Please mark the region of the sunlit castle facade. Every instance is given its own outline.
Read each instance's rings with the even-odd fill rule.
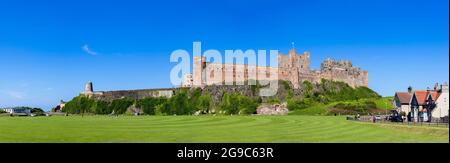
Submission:
[[[311,56],[309,51],[299,54],[294,48],[289,51],[287,55],[279,53],[278,58],[278,67],[269,67],[241,64],[230,64],[212,63],[206,62],[206,57],[194,56],[193,74],[185,74],[183,77],[182,87],[200,87],[208,85],[220,85],[227,84],[225,79],[231,79],[237,83],[254,80],[282,80],[289,81],[293,84],[294,88],[299,88],[302,81],[319,82],[323,79],[325,79],[344,82],[353,87],[368,86],[368,71],[353,66],[353,64],[349,61],[339,61],[328,59],[322,62],[320,70],[312,70],[310,66],[310,58]],[[276,75],[271,75],[271,72],[276,72]]]

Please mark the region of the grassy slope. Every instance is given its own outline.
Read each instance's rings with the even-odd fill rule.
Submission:
[[[328,109],[329,108],[337,104],[339,102],[332,102],[334,103],[326,104],[328,105],[322,104],[314,105],[314,106],[304,109],[299,110],[295,110],[289,113],[289,115],[327,115]],[[393,108],[392,103],[393,97],[384,97],[382,98],[373,100],[378,108],[380,109],[389,110]]]
[[[72,117],[0,117],[0,142],[352,142],[449,142],[449,128],[403,127],[345,121],[345,117],[307,116],[235,116],[231,117],[195,116],[169,116],[165,117],[155,116],[132,117],[124,116],[118,117],[98,116]]]

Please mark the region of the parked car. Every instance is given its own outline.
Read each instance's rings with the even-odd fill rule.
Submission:
[[[375,118],[377,119],[375,120],[381,120],[382,119],[381,116],[377,115]]]
[[[389,116],[389,120],[392,122],[403,122],[403,118],[402,117],[398,112],[397,110],[391,110],[391,115]]]

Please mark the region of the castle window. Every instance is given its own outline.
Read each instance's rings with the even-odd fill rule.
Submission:
[[[210,78],[214,78],[214,70],[210,72],[211,74],[210,73]]]

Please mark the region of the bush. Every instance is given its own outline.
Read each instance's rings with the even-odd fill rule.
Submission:
[[[137,101],[136,103],[136,107],[142,109],[144,113],[150,115],[154,115],[156,114],[155,110],[157,109],[157,106],[164,105],[168,102],[167,98],[163,97],[153,98],[154,97],[149,97]],[[161,107],[159,111],[162,112],[164,109],[161,110]]]
[[[91,107],[90,112],[97,114],[108,114],[112,113],[113,110],[109,107],[110,103],[105,101],[95,101]]]
[[[32,108],[30,112],[38,116],[40,116],[45,115],[45,111],[43,109],[39,108]]]
[[[179,90],[176,94],[176,95],[169,99],[169,108],[170,108],[167,113],[170,115],[175,115],[173,114],[180,115],[188,115],[193,114],[193,110],[189,101],[189,97],[187,91],[185,90]]]
[[[162,115],[167,115],[167,111],[165,111],[169,109],[167,109],[168,105],[167,103],[163,103],[163,104],[156,105],[155,108],[155,115],[164,116]]]
[[[314,105],[315,103],[315,101],[313,99],[309,98],[305,98],[301,99],[289,99],[287,102],[287,106],[289,110],[296,110],[305,109]]]
[[[123,99],[117,99],[112,101],[109,107],[115,114],[124,114],[131,105],[133,105],[134,101],[135,100],[125,98]]]
[[[197,101],[196,107],[196,111],[200,111],[204,113],[208,113],[208,112],[212,111],[214,104],[210,95],[203,95],[199,97]]]
[[[351,101],[339,102],[333,106],[331,111],[335,113],[350,114],[365,114],[370,113],[377,112],[381,111],[377,108],[376,103],[370,100],[358,100],[356,101]]]
[[[292,84],[288,81],[283,81],[285,80],[281,81],[281,83],[283,86],[283,87],[287,92],[287,99],[289,99],[293,97],[294,95],[290,84]]]
[[[303,97],[308,98],[312,98],[313,96],[313,85],[312,83],[308,81],[304,81],[303,84]]]
[[[236,93],[228,94],[230,93],[224,93],[224,94],[221,101],[218,106],[221,113],[224,114],[228,115],[235,114],[253,114],[257,111],[256,110],[259,105],[260,104],[258,99],[253,99],[249,97],[240,95]]]
[[[73,114],[91,113],[93,113],[91,109],[92,105],[96,102],[93,100],[88,98],[88,97],[82,95],[77,97],[76,97],[67,103],[66,104],[63,110],[65,112]]]

